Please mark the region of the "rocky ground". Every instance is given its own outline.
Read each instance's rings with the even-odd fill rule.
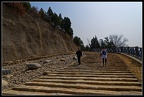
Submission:
[[[13,87],[18,86],[33,79],[37,78],[43,75],[44,72],[47,71],[52,72],[66,67],[70,65],[74,62],[73,57],[75,57],[75,55],[73,54],[69,55],[61,55],[53,57],[51,57],[43,59],[35,60],[27,62],[30,63],[37,63],[41,64],[42,67],[37,69],[29,70],[26,65],[26,63],[15,64],[9,65],[3,65],[2,68],[6,69],[10,69],[11,71],[11,73],[6,75],[2,75],[2,79],[6,81],[7,83],[8,81],[8,86],[2,87],[2,89],[8,89]],[[50,62],[45,62],[45,60],[50,60]]]
[[[63,69],[67,67],[72,67],[78,65],[76,60],[72,59],[76,56],[73,54],[69,55],[61,55],[37,60],[29,61],[29,63],[38,63],[42,65],[42,67],[34,70],[28,70],[25,64],[25,63],[10,65],[4,65],[3,68],[5,69],[9,69],[11,70],[11,74],[6,75],[2,75],[2,77],[7,83],[8,81],[8,86],[6,87],[2,87],[2,89],[9,89],[13,87],[16,87],[27,82],[40,77],[41,76],[43,76],[45,71],[52,72],[54,72],[58,70]],[[107,70],[113,67],[117,68],[117,70],[121,69],[123,70],[128,69],[136,75],[137,78],[141,83],[142,79],[142,65],[127,57],[119,54],[109,53],[108,54],[107,65],[105,66],[102,65],[102,61],[100,56],[99,53],[93,52],[84,52],[84,55],[81,61],[82,61],[82,64],[78,67],[81,68],[88,68],[96,70]],[[46,63],[45,60],[51,60],[50,62]],[[74,63],[76,64],[71,64]],[[90,65],[92,66],[87,66]],[[129,68],[124,68],[127,67]],[[86,54],[86,58],[85,56]],[[94,68],[91,68],[92,67]]]

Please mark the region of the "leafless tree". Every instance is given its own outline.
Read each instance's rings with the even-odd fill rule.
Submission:
[[[89,39],[87,37],[87,41],[90,48],[91,47],[91,43]]]
[[[127,46],[126,41],[127,43],[128,39],[124,37],[123,37],[122,33],[121,35],[110,35],[109,38],[110,41],[113,42],[116,47]]]

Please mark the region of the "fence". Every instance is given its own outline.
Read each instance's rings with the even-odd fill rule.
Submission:
[[[137,46],[135,47],[121,47],[111,48],[107,48],[107,52],[114,53],[124,53],[137,58],[141,60],[142,60],[142,56],[143,52],[142,54],[142,48]],[[97,49],[92,49],[93,51],[100,52],[101,50],[101,48],[95,48]]]

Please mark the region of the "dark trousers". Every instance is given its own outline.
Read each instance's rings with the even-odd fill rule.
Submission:
[[[107,59],[106,58],[102,58],[103,62],[103,66],[105,64],[106,66]]]
[[[78,63],[81,64],[80,57],[82,56],[77,56],[78,60]]]

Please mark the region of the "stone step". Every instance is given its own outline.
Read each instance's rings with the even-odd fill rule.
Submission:
[[[123,85],[119,86],[115,85],[99,85],[95,84],[97,85],[92,84],[94,85],[86,84],[81,84],[83,83],[79,84],[78,83],[76,84],[61,83],[49,82],[48,82],[28,82],[24,84],[27,85],[32,86],[30,85],[35,86],[39,86],[54,87],[60,87],[73,88],[84,89],[88,89],[103,90],[109,90],[124,91],[142,91],[142,87],[140,86],[127,86]]]
[[[123,72],[125,73],[121,72],[77,72],[79,71],[73,72],[62,72],[58,71],[60,72],[56,71],[58,72],[53,72],[53,74],[85,74],[98,75],[96,74],[101,75],[133,75],[133,73],[130,73],[128,72],[129,73],[125,72],[127,73]]]
[[[122,77],[127,78],[135,78],[135,76],[133,75],[100,75],[96,74],[94,75],[88,74],[90,75],[86,74],[75,74],[77,75],[73,74],[56,74],[52,73],[54,74],[48,74],[48,76],[59,76],[72,77],[100,77],[111,78],[109,77],[116,78],[124,78]]]
[[[121,67],[117,68],[117,67],[110,68],[105,66],[100,66],[102,67],[98,69],[100,70],[104,70],[102,69],[112,71],[122,70],[124,71],[128,71],[130,70],[126,67]],[[85,66],[81,66],[77,67],[68,67],[64,69],[68,70],[72,69],[73,71],[74,69],[77,70],[96,70],[94,66],[94,68],[86,66],[84,67]]]
[[[139,81],[135,78],[111,78],[97,77],[71,77],[57,76],[43,76],[39,78],[42,79],[59,79],[72,80],[80,80],[78,79],[85,80],[90,80],[103,81],[137,81],[135,82]]]
[[[2,94],[5,95],[48,95],[46,96],[53,95],[96,95],[94,96],[101,95],[108,95],[106,96],[113,95],[138,95],[142,95],[142,84],[139,82],[138,81],[134,74],[123,64],[120,67],[118,63],[114,64],[108,64],[108,66],[104,66],[104,68],[101,63],[97,64],[90,64],[88,67],[88,64],[80,65],[74,65],[64,68],[59,68],[59,70],[47,71],[44,73],[48,75],[44,75],[37,79],[35,79],[31,82],[27,82],[23,85],[18,86],[11,89],[2,91]],[[97,65],[99,65],[99,67],[94,67]]]
[[[116,63],[115,66],[113,66],[114,64],[111,65],[111,64],[104,66],[103,65],[93,65],[91,64],[92,65],[84,64],[82,63],[81,65],[73,65],[65,68],[80,69],[82,68],[88,69],[91,68],[91,69],[94,69],[98,67],[101,67],[99,69],[102,69],[102,68],[108,68],[111,69],[111,70],[114,69],[115,70],[115,69],[119,69],[120,68],[120,69],[128,70],[127,66],[126,65],[124,65],[123,66],[122,65],[119,68],[116,67],[120,65]],[[92,68],[92,67],[94,67]]]
[[[73,88],[69,88],[57,87],[53,87],[37,86],[29,86],[23,85],[20,87],[14,88],[15,91],[28,91],[35,92],[39,92],[43,93],[41,92],[48,93],[66,93],[76,95],[142,95],[142,92],[138,91],[123,91],[109,90],[105,90],[91,89],[87,89]],[[9,92],[8,90],[7,93]],[[4,91],[3,93],[5,93]]]
[[[54,79],[36,79],[32,81],[35,82],[51,82],[62,83],[75,84],[79,84],[83,83],[87,84],[91,84],[94,85],[92,84],[96,85],[94,84],[99,85],[122,85],[131,86],[129,85],[137,86],[141,86],[141,83],[139,82],[132,82],[118,81],[102,81],[88,80],[79,80],[81,79],[77,80],[68,80]]]
[[[100,70],[102,71],[98,70],[59,70],[55,72],[87,72],[100,73],[131,73],[131,71],[119,71],[121,70],[116,71],[112,71],[106,70],[108,71],[104,71]]]
[[[46,95],[44,96],[57,95],[70,95],[72,94],[64,93],[52,93],[42,92],[28,91],[23,91],[11,90],[7,90],[9,91],[4,91],[3,90],[2,95],[8,96],[21,95],[34,95],[39,96]]]

